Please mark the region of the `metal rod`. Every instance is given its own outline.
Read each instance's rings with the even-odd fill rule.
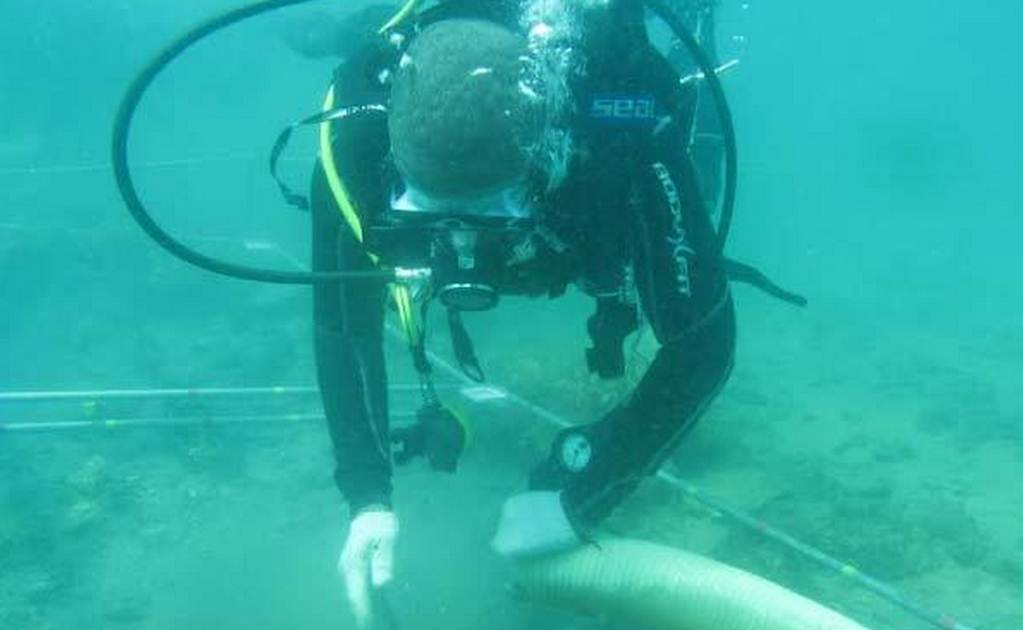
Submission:
[[[162,418],[116,418],[89,420],[59,421],[36,421],[0,422],[0,431],[14,432],[19,431],[38,431],[81,428],[102,429],[127,428],[134,427],[182,426],[212,424],[259,423],[305,422],[324,418],[321,414],[282,414],[278,415],[218,416],[206,417],[195,416]]]
[[[858,583],[862,586],[920,619],[944,630],[974,630],[969,626],[964,625],[951,616],[930,611],[899,592],[893,587],[861,571],[852,564],[843,562],[809,545],[778,529],[764,521],[714,499],[683,479],[664,470],[659,470],[657,476],[683,492],[686,496],[714,511],[725,515],[762,535],[786,546],[806,557]]]
[[[0,176],[13,175],[52,175],[109,172],[112,168],[112,164],[103,162],[91,163],[31,165],[23,165],[7,167],[0,167]],[[154,169],[187,166],[202,166],[220,162],[241,162],[262,161],[265,157],[252,153],[235,153],[231,154],[153,160],[133,165],[137,169]],[[306,162],[301,158],[281,158],[280,162]]]
[[[51,430],[80,429],[109,429],[143,427],[174,427],[216,424],[277,424],[300,423],[315,421],[323,421],[325,417],[322,413],[293,413],[289,414],[222,416],[192,416],[161,418],[148,417],[58,421],[0,421],[0,432],[37,432]],[[417,414],[410,412],[401,412],[390,415],[394,419],[414,418]]]
[[[309,395],[318,393],[318,388],[301,386],[292,387],[286,386],[267,386],[269,387],[175,388],[85,390],[21,391],[0,392],[0,403],[11,402],[37,402],[82,401],[87,402],[107,400],[171,399],[178,398],[278,395]],[[419,386],[410,384],[397,384],[389,387],[389,391],[418,391]]]

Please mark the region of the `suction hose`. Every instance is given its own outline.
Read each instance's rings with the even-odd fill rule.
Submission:
[[[606,616],[631,628],[646,630],[868,630],[861,625],[832,610],[760,577],[695,554],[643,541],[627,539],[608,539],[573,551],[522,563],[517,583],[518,594],[524,599],[590,614]]]

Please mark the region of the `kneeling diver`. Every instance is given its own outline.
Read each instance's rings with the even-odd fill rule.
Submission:
[[[561,295],[572,282],[596,299],[596,311],[587,324],[594,344],[586,353],[590,369],[607,378],[623,374],[622,340],[645,318],[661,346],[633,393],[594,423],[563,431],[530,476],[529,490],[507,499],[492,546],[501,554],[522,557],[576,546],[643,478],[657,468],[724,385],[733,362],[735,323],[726,270],[689,155],[696,97],[645,37],[641,2],[621,0],[579,13],[584,35],[577,63],[587,71],[553,79],[569,87],[571,102],[552,114],[549,85],[535,75],[544,47],[559,35],[542,22],[529,23],[505,2],[453,1],[419,15],[344,62],[335,73],[332,106],[354,113],[334,120],[311,190],[314,268],[322,272],[371,270],[381,265],[423,273],[404,295],[396,297],[427,399],[413,432],[390,431],[383,347],[387,287],[367,281],[315,287],[315,332],[318,375],[336,459],[336,481],[353,515],[339,564],[357,617],[369,617],[369,590],[392,580],[393,550],[400,526],[392,501],[392,441],[399,443],[398,461],[422,451],[435,467],[453,469],[460,447],[436,436],[458,434],[457,422],[433,393],[418,318],[433,299],[448,309],[454,339],[465,339],[459,312],[492,307],[501,295]],[[471,351],[463,345],[458,359],[471,373],[478,369]]]
[[[357,620],[368,624],[372,589],[391,581],[398,522],[391,499],[392,465],[423,454],[435,469],[455,470],[465,430],[434,392],[423,330],[427,306],[437,302],[446,308],[456,356],[469,377],[483,378],[460,313],[494,307],[502,295],[561,296],[572,282],[595,299],[596,309],[586,324],[593,344],[585,353],[589,369],[605,378],[621,377],[625,369],[622,341],[646,320],[661,346],[632,393],[595,422],[562,431],[530,475],[528,490],[506,500],[492,546],[502,555],[524,557],[577,546],[671,452],[728,379],[734,355],[735,317],[727,279],[741,279],[799,305],[806,301],[771,284],[761,273],[722,256],[735,192],[734,136],[721,90],[709,60],[663,0],[611,0],[560,3],[500,0],[449,0],[416,15],[414,1],[362,46],[346,48],[322,113],[301,122],[321,127],[320,156],[308,202],[278,181],[288,202],[311,209],[313,272],[290,272],[251,268],[212,258],[192,249],[163,230],[144,207],[131,177],[126,150],[133,115],[154,78],[186,49],[210,34],[253,16],[307,0],[264,0],[212,19],[182,36],[142,70],[126,92],[114,126],[112,160],[119,190],[135,220],[158,244],[186,261],[217,273],[266,282],[313,284],[317,375],[336,459],[335,479],[353,514],[339,564]],[[684,81],[647,38],[643,6],[648,3],[688,47],[715,97],[725,151],[721,222],[716,232],[701,194],[693,156],[699,156],[702,174],[718,170],[721,151],[701,151],[695,142],[707,117],[697,115],[700,82]],[[388,291],[397,308],[422,385],[424,403],[415,426],[390,430],[382,335]],[[271,171],[290,135],[293,126],[280,135],[271,157]],[[706,18],[713,1],[689,0]],[[714,177],[704,181],[708,197],[718,195]]]

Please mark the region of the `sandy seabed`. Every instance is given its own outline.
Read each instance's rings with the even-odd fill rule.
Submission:
[[[884,581],[927,607],[987,630],[1018,627],[1023,619],[1023,494],[1016,483],[1023,472],[1023,396],[1012,372],[1023,357],[1023,338],[991,332],[960,339],[918,331],[843,329],[739,291],[740,341],[735,373],[716,403],[667,465],[710,494]],[[204,399],[8,407],[6,419],[30,421],[130,417],[199,419],[191,425],[0,432],[0,502],[0,628],[337,628],[351,625],[333,564],[344,532],[344,511],[333,485],[326,433],[317,421],[220,423],[224,417],[319,412],[315,395],[286,398]],[[447,395],[473,418],[474,441],[455,477],[429,472],[420,461],[398,472],[396,500],[403,526],[398,575],[390,600],[403,629],[615,628],[611,620],[589,620],[521,604],[512,598],[511,572],[486,546],[503,497],[522,488],[528,468],[542,454],[555,429],[507,400],[475,403],[453,391]],[[260,295],[254,302],[265,315],[292,313],[282,339],[222,312],[201,319],[205,334],[182,338],[183,316],[148,324],[146,335],[118,330],[125,322],[94,323],[89,379],[113,382],[128,364],[162,382],[173,382],[187,364],[186,385],[218,385],[246,365],[253,385],[311,382],[305,321],[292,321],[305,299]],[[683,547],[768,577],[854,617],[874,629],[929,627],[845,578],[689,499],[663,482],[649,481],[608,521],[608,531]],[[628,383],[603,383],[585,375],[578,334],[555,335],[543,324],[561,320],[555,308],[542,305],[534,325],[490,339],[491,321],[470,323],[493,380],[571,420],[592,420],[628,390]],[[392,383],[414,383],[401,342],[388,345]],[[396,415],[416,409],[415,392],[396,391],[391,400]],[[637,367],[651,351],[649,335],[630,351]],[[459,385],[456,378],[442,373],[442,383]]]

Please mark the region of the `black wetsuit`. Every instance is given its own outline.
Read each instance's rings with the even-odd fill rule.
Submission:
[[[620,27],[587,52],[587,76],[575,86],[578,116],[572,127],[577,146],[565,182],[544,196],[536,213],[563,248],[542,246],[523,286],[506,286],[498,290],[559,295],[571,281],[598,297],[598,311],[621,314],[640,307],[661,345],[653,361],[632,394],[606,416],[582,428],[594,447],[591,461],[582,471],[569,474],[558,470],[551,459],[536,466],[530,484],[535,488],[563,488],[563,503],[575,525],[583,531],[605,517],[637,483],[659,465],[729,377],[734,351],[734,313],[723,266],[715,247],[713,227],[701,201],[687,147],[693,113],[693,94],[680,86],[668,64],[645,41],[641,17],[611,16]],[[389,447],[387,384],[383,347],[386,288],[368,281],[315,286],[315,340],[319,381],[337,462],[336,480],[353,511],[372,503],[389,504],[392,468]],[[366,114],[334,122],[334,151],[340,171],[364,226],[387,211],[395,176],[388,154],[387,124],[383,116]],[[341,215],[321,169],[316,170],[312,185],[314,269],[320,271],[372,269],[374,264]],[[369,47],[343,64],[334,75],[339,104],[359,105],[387,102],[387,87],[379,82],[381,64],[393,63],[394,49]],[[655,101],[657,118],[646,124],[591,116],[595,103],[606,95],[648,95]],[[444,3],[429,19],[474,14],[516,25],[495,3],[474,0]],[[636,5],[622,1],[623,11],[632,11]],[[603,320],[593,317],[590,331]]]

